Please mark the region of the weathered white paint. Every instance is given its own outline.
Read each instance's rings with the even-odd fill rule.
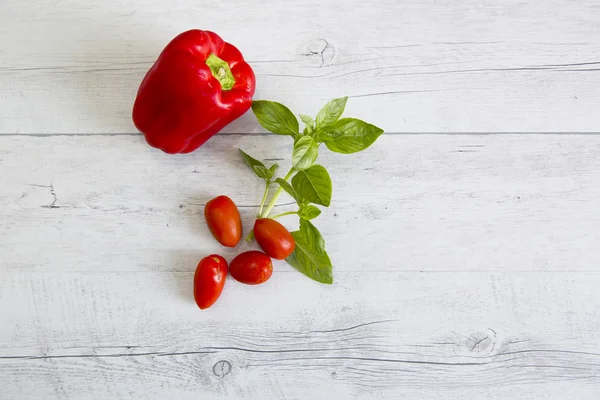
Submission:
[[[347,111],[383,127],[387,132],[597,132],[600,125],[600,68],[600,4],[595,0],[549,0],[541,2],[516,0],[466,1],[411,0],[401,1],[314,1],[294,2],[257,0],[213,1],[182,0],[172,3],[142,0],[127,1],[75,0],[25,2],[18,0],[4,0],[0,20],[0,134],[31,133],[135,133],[129,113],[140,81],[167,42],[179,33],[190,28],[212,29],[240,48],[257,73],[257,98],[281,101],[298,113],[314,114],[330,98],[347,95],[352,97]],[[224,130],[228,132],[261,132],[250,113]]]
[[[291,274],[277,274],[262,288],[247,287],[230,280],[220,302],[204,314],[194,307],[189,292],[190,272],[84,273],[3,273],[2,303],[11,303],[8,334],[15,336],[0,360],[0,382],[10,398],[112,399],[117,398],[238,398],[243,399],[318,398],[463,398],[560,399],[574,393],[591,400],[600,383],[597,322],[600,315],[592,294],[583,292],[600,284],[598,273],[423,273],[413,272],[343,273],[333,287],[320,286]]]
[[[384,135],[369,150],[352,155],[339,155],[322,150],[318,161],[329,168],[334,185],[332,204],[315,222],[326,239],[338,271],[394,271],[401,270],[456,271],[600,270],[600,237],[598,208],[600,196],[600,137],[588,135],[504,135],[464,136],[442,135]],[[226,194],[239,203],[247,225],[256,213],[264,186],[247,168],[238,153],[238,147],[261,159],[278,157],[282,176],[289,167],[293,141],[289,137],[220,135],[191,155],[171,156],[149,147],[141,136],[106,136],[0,137],[0,156],[2,160],[1,221],[0,256],[6,269],[24,271],[114,271],[114,263],[131,256],[126,271],[171,270],[178,251],[206,253],[222,250],[206,230],[202,217],[203,205],[218,194]],[[56,250],[69,255],[55,265]],[[293,205],[293,200],[285,194],[280,202]],[[295,228],[297,219],[288,216],[285,221]],[[30,251],[32,239],[38,251]],[[99,252],[103,257],[89,257]]]
[[[334,183],[334,201],[317,220],[334,263],[334,284],[328,287],[309,280],[283,262],[277,262],[274,277],[262,287],[248,287],[229,279],[223,296],[213,308],[201,312],[192,302],[191,281],[196,263],[202,256],[219,251],[231,259],[240,249],[225,251],[210,238],[201,216],[202,204],[219,193],[229,194],[241,205],[244,221],[251,222],[262,187],[239,159],[238,146],[259,158],[287,157],[279,162],[285,170],[291,141],[283,136],[218,135],[194,154],[173,157],[148,147],[141,136],[100,136],[0,137],[0,209],[1,276],[0,383],[10,398],[92,399],[97,398],[209,398],[280,399],[327,398],[532,399],[595,398],[600,387],[599,312],[595,290],[599,283],[599,263],[600,136],[584,135],[384,135],[366,152],[347,157],[323,152],[319,161],[328,167]]]
[[[594,0],[389,1],[151,1],[3,0],[0,13],[0,399],[348,399],[600,399],[600,312],[596,290],[600,282],[600,135],[581,135],[599,131],[600,4]],[[334,184],[332,205],[315,222],[323,234],[334,265],[334,285],[314,283],[283,262],[276,262],[273,278],[263,286],[247,287],[229,278],[224,294],[210,310],[200,311],[193,302],[191,285],[195,266],[201,257],[218,252],[230,259],[247,245],[225,250],[211,238],[201,217],[204,203],[218,194],[228,194],[240,205],[247,232],[263,189],[239,158],[238,146],[259,158],[277,158],[283,169],[289,167],[290,139],[263,134],[250,112],[193,154],[172,157],[149,147],[133,126],[129,113],[139,82],[165,44],[178,33],[191,28],[212,29],[240,48],[257,73],[257,98],[281,101],[298,113],[313,114],[332,97],[350,95],[346,113],[381,126],[387,131],[369,151],[347,156],[322,152],[318,161],[329,168]],[[402,135],[398,133],[471,133],[467,135]],[[279,210],[291,210],[290,198],[284,195]],[[292,229],[297,222],[291,216],[283,221]]]

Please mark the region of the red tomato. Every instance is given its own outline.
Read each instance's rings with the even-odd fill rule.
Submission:
[[[238,209],[234,202],[227,196],[221,195],[209,201],[205,206],[204,213],[207,224],[210,231],[217,241],[224,246],[229,247],[235,247],[240,241],[242,234],[242,224],[240,214]]]
[[[287,258],[295,249],[295,241],[290,232],[280,223],[273,219],[267,218],[260,218],[262,219],[257,219],[254,225],[254,233],[256,240],[263,250],[269,257],[280,260]]]
[[[242,253],[237,256],[231,261],[229,270],[232,277],[238,281],[245,284],[254,285],[263,283],[271,277],[273,268],[271,259],[267,255],[262,252],[254,250],[250,250]]]
[[[222,293],[228,271],[228,266],[226,260],[221,256],[213,254],[202,259],[197,266],[194,277],[194,295],[195,301],[199,308],[204,309],[208,308],[215,303]]]

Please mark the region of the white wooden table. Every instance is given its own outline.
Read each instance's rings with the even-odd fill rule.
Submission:
[[[0,399],[590,399],[600,399],[600,115],[600,3],[595,0],[486,0],[323,1],[301,2],[274,1],[2,0],[0,15]],[[263,186],[246,169],[236,150],[240,146],[261,159],[290,154],[289,139],[265,133],[250,111],[191,155],[170,156],[148,146],[131,121],[131,106],[140,81],[165,44],[177,34],[191,28],[210,29],[240,48],[258,76],[256,98],[282,102],[295,111],[315,115],[321,105],[334,97],[349,96],[346,114],[380,125],[386,132],[369,150],[350,157],[324,152],[320,161],[329,167],[334,186],[332,205],[317,219],[334,265],[334,285],[323,285],[304,277],[284,262],[276,262],[273,278],[260,287],[249,287],[230,279],[218,304],[203,312],[193,303],[191,282],[198,259],[216,251],[231,259],[240,249],[224,251],[210,236],[202,218],[203,203],[224,192],[237,200],[246,222],[255,214]]]

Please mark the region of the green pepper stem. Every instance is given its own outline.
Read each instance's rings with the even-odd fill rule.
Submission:
[[[261,217],[268,217],[273,208],[274,207],[277,200],[283,190],[281,186],[279,186],[269,204],[266,210],[262,215],[261,213]],[[294,172],[296,170],[292,167],[283,180],[288,181]]]
[[[254,239],[254,234],[253,229],[251,229],[248,235],[245,237],[245,241],[249,243]]]
[[[290,212],[286,212],[275,215],[270,217],[270,218],[275,219],[288,215],[292,215],[296,214],[297,216],[298,212],[296,211],[288,211]]]

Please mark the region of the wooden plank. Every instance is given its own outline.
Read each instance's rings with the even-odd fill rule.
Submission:
[[[585,273],[529,272],[381,273],[344,272],[334,286],[320,285],[295,275],[278,273],[262,287],[248,287],[229,280],[221,300],[205,313],[196,308],[190,296],[191,268],[183,272],[41,273],[12,272],[2,273],[3,289],[0,293],[4,327],[0,332],[0,382],[8,398],[82,399],[103,398],[257,398],[261,399],[355,397],[364,399],[410,397],[434,399],[467,398],[561,399],[573,392],[581,399],[594,399],[600,383],[600,336],[595,326],[600,314],[592,293],[600,282],[600,275]]]
[[[598,283],[598,218],[600,138],[587,135],[408,135],[384,135],[370,150],[349,157],[322,152],[319,161],[328,166],[335,185],[333,207],[317,219],[335,264],[335,283],[331,286],[316,284],[279,261],[273,279],[261,287],[247,287],[229,279],[224,296],[209,312],[200,312],[193,303],[190,286],[195,264],[203,255],[223,251],[208,235],[200,215],[204,201],[219,193],[231,194],[242,207],[245,221],[251,220],[261,188],[238,158],[238,146],[260,158],[287,157],[279,162],[284,170],[290,147],[289,138],[270,136],[220,135],[193,154],[173,157],[148,147],[140,136],[102,136],[0,137],[1,265],[0,383],[10,398],[155,398],[166,396],[181,398],[327,398],[333,396],[364,398],[470,398],[561,399],[573,393],[586,400],[598,394],[600,336],[594,324],[600,317],[593,293]],[[230,259],[239,249],[223,252]]]
[[[321,151],[319,162],[328,168],[334,185],[332,204],[315,222],[325,238],[337,272],[417,270],[432,271],[599,271],[600,259],[600,212],[600,137],[587,135],[497,135],[475,136],[435,135],[383,135],[368,151],[348,156]],[[238,154],[238,147],[261,159],[276,159],[284,176],[291,154],[291,138],[275,136],[219,135],[191,155],[171,156],[149,147],[140,136],[106,136],[0,137],[0,254],[4,270],[48,272],[65,271],[121,271],[115,265],[128,271],[187,269],[202,255],[220,251],[231,257],[241,249],[225,250],[210,236],[202,216],[203,205],[216,195],[227,194],[240,206],[247,233],[265,186],[246,167]],[[286,194],[280,198],[281,211],[293,210],[293,201]],[[297,227],[297,220],[291,216],[283,221],[291,228]]]
[[[282,101],[298,113],[315,114],[319,107],[333,97],[349,95],[348,113],[368,120],[391,132],[597,132],[600,123],[598,71],[600,40],[597,27],[600,5],[595,0],[573,2],[554,0],[541,3],[510,0],[448,2],[443,4],[437,1],[345,2],[343,8],[333,2],[304,2],[285,5],[272,1],[199,2],[183,0],[174,5],[156,1],[117,2],[106,8],[103,0],[88,1],[64,0],[58,8],[49,0],[37,0],[35,13],[30,12],[30,4],[9,0],[0,17],[0,87],[0,134],[105,133],[135,133],[129,113],[141,79],[165,44],[179,32],[192,28],[213,29],[240,48],[256,71],[258,87],[256,98]],[[227,133],[262,132],[250,113],[225,129]]]
[[[259,158],[276,158],[285,171],[291,150],[289,137],[220,134],[192,155],[169,156],[146,145],[141,136],[0,136],[0,310],[0,383],[7,398],[182,398],[364,398],[562,399],[572,395],[585,400],[597,398],[600,378],[600,335],[595,324],[600,317],[593,290],[599,283],[598,217],[600,136],[589,135],[384,135],[369,150],[348,157],[321,151],[320,162],[328,167],[334,183],[333,205],[317,220],[335,265],[333,286],[313,282],[279,261],[273,279],[261,287],[247,287],[229,279],[223,298],[206,313],[194,306],[190,286],[196,261],[211,252],[222,252],[230,259],[239,249],[224,252],[207,233],[200,214],[206,200],[220,193],[230,194],[241,205],[245,221],[251,221],[262,189],[238,157],[238,146]]]
[[[399,399],[600,399],[600,311],[594,289],[600,284],[600,135],[576,135],[598,132],[599,3],[591,0],[531,2],[505,0],[449,2],[425,1],[310,2],[250,1],[209,2],[107,1],[38,0],[34,3],[4,0],[0,17],[0,364],[1,399]],[[319,159],[330,170],[334,185],[332,206],[317,221],[334,264],[334,285],[314,283],[283,262],[276,262],[274,278],[260,287],[244,286],[229,278],[223,298],[212,308],[202,312],[193,304],[191,284],[195,265],[202,256],[219,251],[229,259],[248,245],[225,251],[210,237],[201,215],[205,201],[223,192],[234,197],[248,226],[256,212],[263,188],[238,158],[237,147],[289,167],[290,139],[263,134],[250,112],[192,155],[169,156],[147,146],[130,121],[130,112],[137,85],[165,43],[177,33],[193,27],[215,30],[240,47],[258,75],[258,98],[282,101],[296,112],[313,114],[331,97],[350,95],[347,113],[384,127],[387,133],[367,152],[350,156],[322,153]],[[408,133],[557,132],[566,135],[409,135]],[[292,210],[289,197],[283,196],[281,210]]]

